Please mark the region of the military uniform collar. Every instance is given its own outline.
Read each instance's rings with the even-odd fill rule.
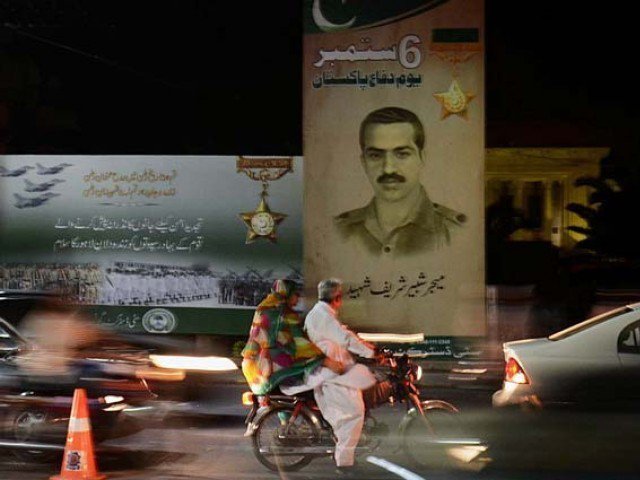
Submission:
[[[403,223],[396,228],[397,230],[410,224],[416,225],[428,232],[435,232],[436,228],[435,223],[435,219],[434,206],[428,197],[424,188],[421,186],[417,207],[413,209],[411,213]],[[384,243],[385,236],[378,222],[375,203],[375,199],[372,199],[367,206],[355,212],[349,219],[350,224],[363,222],[366,229],[376,238],[380,241]]]

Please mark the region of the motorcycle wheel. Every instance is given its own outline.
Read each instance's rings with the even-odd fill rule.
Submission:
[[[8,424],[9,432],[9,436],[18,441],[26,443],[55,443],[64,444],[64,438],[60,439],[52,430],[52,417],[51,413],[45,409],[27,408],[15,412],[10,418]],[[60,453],[48,450],[35,449],[15,449],[12,453],[19,459],[23,461],[31,461],[50,462],[60,457]]]
[[[255,456],[264,466],[273,471],[297,471],[311,462],[313,455],[306,454],[294,455],[280,455],[262,451],[275,447],[301,447],[318,445],[320,441],[320,434],[317,427],[305,413],[301,411],[294,422],[282,420],[291,415],[292,410],[285,408],[275,408],[261,418],[253,436],[253,448]]]
[[[456,462],[450,454],[450,450],[456,446],[455,442],[461,438],[462,431],[457,412],[440,407],[425,410],[424,416],[416,414],[407,423],[403,432],[403,443],[404,449],[410,461],[418,468],[441,469],[447,469],[456,467]]]

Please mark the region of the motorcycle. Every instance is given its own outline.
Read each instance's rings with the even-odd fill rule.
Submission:
[[[407,410],[398,427],[399,446],[408,456],[410,461],[417,466],[445,466],[448,462],[446,449],[452,445],[466,442],[461,437],[457,414],[459,409],[444,400],[421,400],[419,390],[416,385],[422,374],[421,367],[413,363],[407,354],[396,356],[390,351],[384,351],[379,365],[383,370],[382,379],[375,387],[376,394],[371,396],[364,392],[366,411],[364,428],[356,454],[370,452],[377,448],[388,431],[386,425],[377,422],[371,412],[373,408],[385,403],[393,404],[404,403]],[[264,466],[273,471],[296,471],[307,465],[315,458],[333,454],[335,449],[335,437],[329,424],[323,417],[313,398],[313,392],[304,392],[300,395],[290,396],[274,394],[259,396],[246,391],[243,395],[243,403],[252,407],[245,421],[247,428],[245,436],[251,437],[254,455]]]
[[[0,445],[8,448],[22,460],[48,461],[59,457],[59,453],[64,447],[75,388],[84,388],[87,392],[89,410],[94,438],[97,442],[129,435],[142,430],[152,414],[149,406],[156,397],[144,380],[135,376],[135,363],[92,360],[81,360],[74,363],[64,375],[35,376],[26,374],[12,358],[5,358],[0,363]]]

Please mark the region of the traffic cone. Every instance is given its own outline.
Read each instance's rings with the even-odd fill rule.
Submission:
[[[98,473],[96,466],[87,398],[85,389],[77,388],[74,393],[71,414],[69,422],[68,432],[60,474],[50,477],[50,480],[101,480],[107,477]]]

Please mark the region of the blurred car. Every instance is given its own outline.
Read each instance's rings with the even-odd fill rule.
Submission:
[[[98,345],[81,345],[88,348],[71,349],[73,356],[59,356],[62,351],[43,348],[39,338],[32,338],[20,331],[20,326],[30,322],[29,312],[39,312],[35,317],[40,324],[42,334],[54,338],[60,334],[61,320],[70,319],[64,324],[73,328],[66,333],[82,333],[91,328],[91,324],[85,325],[80,317],[74,319],[62,313],[47,315],[47,308],[54,297],[38,294],[0,292],[0,437],[4,447],[10,447],[22,458],[46,460],[64,445],[74,392],[77,387],[86,389],[94,437],[98,442],[135,433],[146,426],[150,420],[159,419],[163,413],[153,405],[157,397],[150,389],[145,379],[139,372],[148,370],[151,363],[146,352],[132,347],[108,332],[100,336]]]
[[[544,338],[508,342],[503,345],[505,360],[505,373],[502,389],[493,394],[493,406],[525,405],[538,407],[567,406],[595,407],[623,409],[628,408],[637,410],[640,400],[640,302],[609,311]]]
[[[158,398],[156,404],[164,402],[163,408],[171,410],[175,413],[185,412],[190,413],[208,404],[212,397],[222,397],[218,388],[212,388],[213,384],[223,379],[227,383],[234,383],[239,371],[237,365],[229,358],[225,356],[226,346],[204,349],[197,345],[197,339],[189,336],[177,336],[131,333],[112,333],[108,344],[103,342],[97,352],[86,352],[95,360],[102,361],[104,367],[114,370],[123,364],[135,365],[135,372],[138,378],[144,379]],[[26,344],[39,342],[37,338],[30,337],[24,324],[30,313],[54,297],[52,294],[34,291],[0,291],[0,317],[13,330],[10,334],[0,329],[0,358],[18,354]],[[226,413],[209,409],[196,413]]]
[[[0,437],[4,446],[13,446],[14,452],[24,459],[49,460],[55,453],[55,447],[61,448],[65,441],[75,388],[85,388],[88,398],[88,406],[92,424],[94,437],[98,442],[131,434],[143,429],[158,411],[151,406],[156,398],[149,388],[145,380],[137,377],[135,364],[112,363],[104,362],[99,359],[72,359],[64,372],[33,374],[25,361],[33,347],[7,322],[0,318],[0,339],[5,348],[0,363]]]

